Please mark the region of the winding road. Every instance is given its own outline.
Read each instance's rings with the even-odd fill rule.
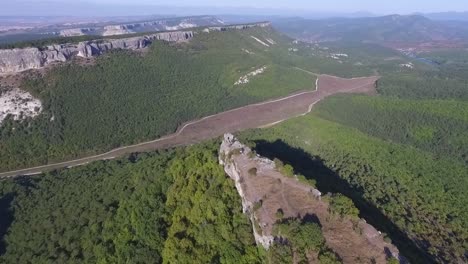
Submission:
[[[322,99],[330,95],[338,93],[371,93],[375,92],[375,84],[379,77],[377,76],[347,79],[326,75],[319,75],[316,82],[316,89],[312,91],[306,91],[297,93],[281,98],[260,103],[245,106],[216,114],[183,124],[176,132],[158,139],[133,145],[120,147],[104,153],[68,161],[12,171],[0,173],[0,178],[33,175],[62,168],[68,168],[83,165],[94,161],[101,160],[111,159],[137,152],[145,152],[179,146],[194,144],[204,140],[215,138],[229,132],[234,132],[247,129],[270,126],[291,118],[303,115],[309,113],[314,105]]]

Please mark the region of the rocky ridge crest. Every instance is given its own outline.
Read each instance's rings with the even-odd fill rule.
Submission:
[[[158,33],[142,36],[118,39],[111,39],[87,41],[80,42],[77,44],[70,44],[50,45],[40,49],[35,47],[19,49],[6,49],[0,50],[0,73],[15,73],[31,69],[38,69],[56,62],[64,62],[69,60],[76,56],[77,57],[87,58],[99,55],[113,49],[119,49],[136,50],[145,48],[155,41],[160,40],[175,42],[187,41],[193,38],[194,33],[191,31],[177,31],[173,32],[166,32]]]
[[[322,193],[310,184],[301,181],[297,175],[289,176],[282,173],[276,162],[258,155],[245,145],[240,142],[231,134],[225,134],[219,150],[219,163],[223,166],[226,173],[234,182],[242,203],[242,210],[251,221],[254,237],[257,244],[268,250],[275,243],[283,243],[285,238],[273,231],[278,222],[287,219],[298,219],[302,221],[307,221],[311,219],[319,224],[328,247],[340,257],[344,263],[366,263],[386,263],[391,258],[395,258],[401,263],[406,263],[406,259],[400,255],[398,248],[384,239],[384,235],[363,219],[356,217],[335,215],[330,209],[331,193],[322,197]],[[278,217],[278,212],[282,213]]]

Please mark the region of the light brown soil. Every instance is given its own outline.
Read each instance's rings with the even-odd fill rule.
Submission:
[[[338,254],[344,263],[386,263],[391,252],[398,256],[398,251],[395,246],[384,241],[382,235],[374,228],[361,219],[342,218],[331,214],[329,210],[329,203],[312,195],[312,186],[299,182],[295,177],[287,177],[278,172],[271,163],[262,162],[262,159],[250,157],[246,148],[242,154],[232,156],[232,161],[235,165],[241,177],[244,198],[253,203],[261,201],[262,206],[254,212],[259,224],[262,228],[263,235],[271,235],[274,224],[279,220],[275,214],[280,208],[284,213],[283,218],[316,218],[321,226],[328,247]],[[251,168],[257,168],[257,174],[248,173]],[[314,263],[313,258],[313,257],[310,263]]]
[[[310,112],[313,105],[322,99],[330,95],[338,93],[375,93],[375,83],[379,78],[378,76],[348,79],[341,78],[327,75],[320,75],[317,84],[318,90],[302,92],[278,99],[251,105],[227,111],[184,124],[175,133],[156,140],[142,143],[130,146],[121,147],[102,154],[81,158],[76,160],[68,161],[25,169],[8,172],[0,173],[0,177],[12,177],[22,175],[38,174],[42,172],[67,167],[82,165],[97,160],[109,159],[130,154],[130,153],[152,151],[177,146],[194,144],[204,140],[218,137],[227,132],[234,132],[251,128],[255,128],[264,126],[301,115]]]

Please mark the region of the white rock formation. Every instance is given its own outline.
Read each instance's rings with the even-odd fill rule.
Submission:
[[[121,35],[134,33],[134,31],[130,30],[134,27],[130,25],[111,25],[109,26],[105,26],[104,28],[104,32],[101,34],[104,36]]]
[[[400,67],[412,69],[414,68],[414,64],[410,62],[409,63],[401,64],[400,63]]]
[[[255,53],[246,49],[242,49],[242,51],[250,55],[256,54]]]
[[[15,120],[19,120],[37,116],[42,110],[42,105],[40,101],[32,96],[30,93],[21,90],[17,88],[9,90],[0,94],[0,126],[6,117],[10,115]]]
[[[194,37],[194,31],[173,31],[171,32],[162,32],[135,37],[116,39],[105,39],[80,42],[76,44],[68,44],[52,45],[41,48],[5,49],[0,49],[0,73],[15,73],[31,69],[36,69],[41,68],[55,62],[65,62],[76,56],[86,58],[98,55],[112,49],[126,49],[135,50],[147,47],[154,41],[161,40],[172,42],[188,41]],[[115,30],[120,32],[108,33],[102,33],[105,35],[112,35],[131,32],[136,27],[141,27],[158,25],[164,29],[171,27],[168,21],[154,21],[131,24],[106,26],[106,30]],[[256,27],[265,27],[270,25],[270,23],[257,23],[253,24],[207,27],[203,32],[245,29]],[[181,28],[192,27],[196,25],[191,19],[186,19],[177,24],[177,28]],[[87,30],[93,30],[92,28],[86,29],[71,29],[62,33],[66,35],[79,35],[83,33]],[[204,19],[203,17],[198,19]]]
[[[81,36],[89,34],[94,34],[92,33],[96,30],[93,28],[75,28],[71,29],[65,29],[60,31],[60,36],[66,37],[77,36]]]
[[[273,45],[277,44],[275,41],[269,38],[264,39],[269,43]]]
[[[269,47],[271,46],[261,40],[254,36],[251,36],[251,38],[252,38],[258,42],[259,43],[267,47]]]
[[[241,198],[243,211],[246,215],[247,214],[252,224],[253,232],[255,240],[258,245],[262,245],[266,250],[270,247],[274,241],[274,237],[270,235],[263,235],[261,230],[257,230],[256,224],[258,221],[253,213],[254,209],[254,204],[245,197],[244,191],[241,182],[241,177],[239,171],[236,167],[236,164],[228,161],[226,159],[230,154],[231,151],[238,149],[249,149],[234,138],[233,134],[225,134],[224,139],[221,145],[219,153],[220,152],[219,163],[224,166],[224,171],[228,174],[230,178],[234,180],[236,188]]]
[[[250,82],[250,77],[253,77],[264,72],[267,68],[268,67],[264,66],[251,72],[239,78],[240,79],[233,84],[236,85],[246,84]]]

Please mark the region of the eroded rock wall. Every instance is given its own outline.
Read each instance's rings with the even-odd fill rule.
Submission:
[[[400,259],[400,263],[406,263],[406,259],[400,255],[398,248],[384,239],[384,235],[364,220],[357,217],[337,215],[330,210],[329,200],[332,196],[327,194],[327,199],[322,199],[322,193],[307,181],[302,180],[296,175],[284,175],[281,168],[272,160],[259,156],[248,147],[240,142],[231,134],[225,134],[219,152],[219,163],[224,166],[224,170],[233,181],[241,199],[243,212],[248,216],[252,224],[253,233],[256,243],[268,250],[275,243],[282,243],[286,238],[275,232],[275,227],[279,221],[286,219],[297,219],[303,221],[312,221],[319,224],[327,246],[330,250],[338,254],[344,263],[357,263],[355,262],[386,264],[390,258]]]
[[[224,166],[224,169],[226,173],[235,183],[236,188],[241,198],[242,203],[243,211],[249,218],[252,224],[253,232],[255,240],[257,244],[262,246],[267,250],[272,244],[275,238],[270,234],[265,234],[257,224],[258,220],[253,212],[254,210],[254,203],[246,197],[242,184],[242,178],[238,169],[236,165],[229,157],[232,151],[239,150],[246,151],[250,151],[247,147],[243,145],[238,141],[236,140],[232,134],[225,134],[224,139],[222,143],[220,148],[220,152],[219,163]]]
[[[173,31],[171,32],[164,32],[135,37],[116,39],[105,39],[79,42],[78,44],[71,44],[53,45],[47,46],[41,49],[35,47],[19,49],[0,49],[0,74],[10,74],[32,69],[38,69],[56,62],[64,62],[69,60],[76,56],[87,58],[99,55],[113,49],[121,49],[136,50],[145,48],[154,41],[160,40],[172,42],[189,41],[194,35],[194,31]],[[207,27],[204,32],[216,31],[237,30],[255,27],[265,27],[270,26],[269,22],[240,25],[222,26]],[[134,25],[125,25],[109,26],[110,30],[130,30]],[[72,29],[63,33],[67,35],[82,35],[81,29]],[[196,25],[187,23],[181,25],[180,28],[197,26]]]
[[[0,73],[15,73],[31,69],[38,69],[55,62],[65,62],[76,56],[86,58],[99,55],[113,49],[121,49],[136,50],[148,47],[154,41],[160,40],[172,42],[177,42],[190,40],[193,36],[193,31],[176,31],[174,32],[165,32],[142,36],[127,38],[90,41],[79,42],[78,44],[73,44],[53,45],[47,46],[43,49],[34,48],[14,49],[8,49],[0,50]]]

